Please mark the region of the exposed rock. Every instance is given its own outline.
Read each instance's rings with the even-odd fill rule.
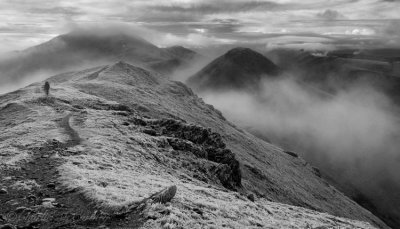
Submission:
[[[102,225],[96,228],[97,229],[108,229],[110,227],[104,226],[106,225]]]
[[[250,201],[254,202],[255,200],[255,198],[254,193],[253,195],[252,193],[247,196],[247,197]]]
[[[44,202],[40,205],[43,206],[45,208],[54,208],[55,206],[53,202]]]
[[[37,197],[34,195],[30,195],[26,197],[27,200],[32,201],[36,200]]]
[[[145,129],[144,128],[143,133],[153,136],[156,136],[157,134],[158,133],[154,130],[150,129]]]
[[[171,201],[175,195],[177,190],[177,189],[176,185],[173,185],[157,193],[153,194],[150,198],[152,200],[157,203],[162,203],[164,204]]]
[[[160,135],[172,137],[167,139],[173,149],[191,152],[198,157],[203,158],[221,164],[213,170],[223,186],[230,189],[236,189],[237,187],[241,187],[241,174],[239,162],[236,160],[235,156],[226,146],[222,139],[221,135],[210,130],[196,125],[186,123],[172,119],[160,119],[162,120],[151,121],[151,123]]]
[[[197,157],[206,158],[207,156],[205,151],[201,151],[203,150],[199,147],[193,144],[192,142],[183,140],[182,139],[172,138],[168,138],[167,140],[169,144],[174,150],[178,150],[190,152],[197,156]]]
[[[293,157],[298,158],[298,154],[295,153],[291,151],[285,151],[283,152]]]
[[[15,229],[17,228],[13,225],[9,224],[4,224],[6,225],[0,225],[0,229]]]
[[[42,223],[39,221],[35,221],[37,222],[33,222],[25,226],[20,227],[19,225],[17,228],[18,229],[38,229],[40,224]]]
[[[147,124],[147,122],[145,120],[137,118],[134,118],[130,120],[133,124],[141,126],[146,126]]]
[[[8,192],[5,188],[1,188],[0,190],[0,194],[8,194]]]
[[[35,212],[33,209],[25,207],[20,207],[16,208],[15,212],[18,213],[24,213]]]
[[[53,198],[46,198],[42,199],[42,202],[53,202],[57,199]]]
[[[53,183],[50,183],[46,186],[49,188],[53,189],[57,186]]]
[[[197,208],[193,208],[192,210],[198,214],[202,216],[203,216],[203,211],[201,209]]]
[[[319,177],[321,177],[322,176],[320,170],[318,168],[314,167],[312,167],[312,170],[315,175]]]

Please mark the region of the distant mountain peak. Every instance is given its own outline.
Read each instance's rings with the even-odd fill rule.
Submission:
[[[233,49],[216,59],[188,80],[188,84],[194,88],[199,90],[220,89],[253,89],[259,85],[260,85],[262,79],[266,77],[276,76],[280,71],[278,66],[261,54],[249,48],[238,47]]]
[[[170,73],[180,67],[185,67],[190,65],[199,54],[189,49],[182,47],[160,48],[129,31],[114,31],[108,30],[104,31],[79,29],[66,34],[60,35],[44,43],[26,49],[19,52],[15,52],[0,58],[0,85],[5,85],[11,82],[34,82],[32,75],[42,74],[46,72],[58,73],[65,72],[86,67],[94,67],[100,65],[106,65],[121,60],[164,74]]]
[[[128,63],[122,60],[119,61],[112,65],[113,66],[118,67],[122,67],[122,68],[131,66],[133,66]]]
[[[233,49],[232,49],[225,54],[224,57],[229,60],[244,67],[251,67],[260,68],[261,71],[265,71],[266,74],[271,74],[271,75],[275,74],[278,69],[278,67],[272,62],[267,58],[261,54],[249,48],[238,47]]]
[[[249,54],[258,54],[258,53],[249,48],[243,47],[238,47],[234,48],[228,51],[225,55],[231,55],[246,54],[246,53]]]

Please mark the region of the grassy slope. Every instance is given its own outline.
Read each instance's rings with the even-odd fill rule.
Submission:
[[[370,228],[369,224],[336,217],[310,210],[311,209],[335,215],[384,225],[381,221],[343,195],[316,175],[314,170],[303,160],[283,153],[281,149],[260,140],[228,123],[217,110],[205,104],[184,85],[164,79],[141,69],[122,63],[104,68],[100,67],[76,73],[70,73],[51,78],[53,103],[41,103],[41,94],[36,90],[42,84],[35,84],[14,93],[0,96],[1,108],[11,103],[15,103],[12,108],[18,110],[18,116],[15,111],[2,109],[1,114],[8,119],[1,126],[1,167],[18,166],[18,160],[29,160],[30,150],[20,150],[23,145],[25,149],[43,142],[48,139],[56,139],[62,142],[68,141],[68,134],[63,131],[54,123],[72,112],[71,124],[78,133],[83,143],[67,149],[72,152],[81,152],[63,157],[64,162],[59,168],[61,185],[68,189],[79,189],[83,195],[98,205],[112,209],[118,209],[122,206],[136,202],[169,185],[176,184],[178,188],[177,196],[171,204],[164,205],[156,204],[145,208],[144,215],[150,219],[142,226],[146,228],[183,226],[184,228],[205,226],[241,228],[263,227],[282,228],[292,227],[311,228],[318,226],[340,226],[344,228]],[[243,188],[236,192],[225,189],[217,182],[207,182],[194,178],[200,175],[187,164],[203,160],[189,155],[178,155],[167,145],[163,136],[153,136],[143,133],[143,127],[131,121],[132,117],[147,120],[166,118],[182,119],[208,128],[221,134],[227,146],[241,163]],[[116,108],[118,103],[127,105],[134,112],[127,116]],[[255,193],[256,202],[249,201],[244,195]]]

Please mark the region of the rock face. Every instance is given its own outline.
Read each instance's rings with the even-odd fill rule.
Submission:
[[[174,197],[176,195],[177,189],[176,185],[173,185],[169,187],[157,193],[156,193],[149,198],[156,203],[162,203],[164,204],[170,202]]]
[[[248,48],[236,48],[229,51],[225,54],[216,59],[187,80],[188,85],[195,89],[200,91],[205,90],[215,90],[238,89],[254,90],[258,87],[264,78],[272,77],[279,74],[279,67],[264,56]]]
[[[223,186],[230,189],[235,190],[241,186],[241,173],[239,163],[232,152],[226,148],[226,144],[224,143],[220,134],[211,131],[211,129],[206,129],[202,127],[194,125],[190,125],[183,122],[172,119],[164,119],[151,122],[138,122],[151,127],[153,131],[146,129],[145,133],[156,136],[159,135],[168,137],[167,140],[170,146],[175,150],[180,151],[189,152],[197,157],[206,159],[218,163],[218,166],[213,166],[212,171],[218,178]]]

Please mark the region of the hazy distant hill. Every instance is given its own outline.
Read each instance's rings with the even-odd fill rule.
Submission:
[[[127,33],[120,32],[116,33],[99,32],[95,33],[88,30],[77,30],[70,33],[58,36],[49,41],[34,47],[21,51],[12,53],[0,59],[0,82],[2,85],[20,82],[33,82],[35,76],[39,74],[44,75],[52,74],[74,69],[85,68],[114,62],[122,60],[147,68],[166,73],[170,72],[179,67],[187,65],[198,56],[195,52],[185,48],[177,46],[169,48],[160,48],[137,36]]]
[[[280,49],[276,49],[265,54],[270,57],[287,72],[291,72],[294,77],[299,81],[311,84],[329,92],[335,92],[336,90],[357,85],[367,85],[384,92],[396,102],[400,104],[400,61],[400,50],[375,49],[365,50],[337,50],[329,52],[310,52],[302,50]]]
[[[187,82],[191,87],[200,90],[213,90],[236,89],[241,89],[252,90],[257,88],[260,84],[263,78],[274,77],[279,73],[279,67],[264,56],[248,48],[234,48],[210,63],[197,73],[189,78]]]
[[[195,61],[203,59],[204,57],[191,50],[181,46],[172,46],[174,47],[162,48],[162,50],[168,54],[168,60],[164,60],[149,64],[148,66],[152,69],[165,74],[171,74],[172,72],[180,67],[189,67],[191,62],[195,62]]]
[[[288,153],[236,127],[224,118],[220,112],[204,102],[182,83],[172,81],[139,67],[123,62],[62,74],[47,79],[51,83],[50,97],[46,98],[40,90],[43,82],[39,82],[17,91],[0,96],[0,152],[0,171],[9,178],[0,180],[1,215],[8,213],[5,222],[24,226],[34,220],[42,226],[84,227],[96,227],[104,224],[111,228],[131,227],[152,228],[164,228],[171,225],[177,228],[229,227],[234,228],[315,228],[319,227],[374,228],[369,223],[345,219],[349,218],[368,222],[382,227],[386,227],[380,220],[348,198],[321,178],[319,172],[296,154]],[[171,203],[154,203],[151,195],[172,185],[176,185],[177,192]],[[254,55],[250,50],[234,50]],[[276,73],[277,69],[271,64],[272,70],[267,72]],[[55,219],[50,222],[41,219]],[[259,68],[256,72],[267,71]]]

